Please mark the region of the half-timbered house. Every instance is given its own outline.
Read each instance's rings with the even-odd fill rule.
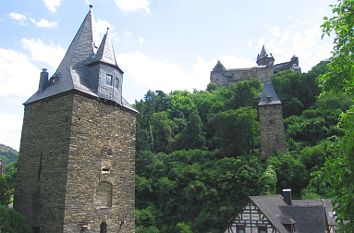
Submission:
[[[335,219],[333,213],[333,209],[330,200],[291,200],[291,190],[287,189],[283,191],[283,195],[249,196],[249,201],[242,209],[242,210],[229,220],[229,223],[224,233],[307,233],[318,233],[335,232]]]

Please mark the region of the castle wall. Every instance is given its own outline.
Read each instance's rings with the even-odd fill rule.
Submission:
[[[214,82],[224,86],[228,86],[233,84],[238,81],[244,80],[248,80],[252,78],[256,78],[260,81],[262,82],[271,81],[271,78],[273,74],[273,70],[271,67],[259,66],[261,67],[256,67],[241,69],[218,70],[215,70],[211,71],[211,75],[210,78],[211,82]]]
[[[67,193],[65,197],[65,207],[64,232],[100,232],[100,226],[103,222],[107,224],[107,232],[116,232],[129,233],[134,232],[135,186],[135,113],[124,110],[112,105],[83,97],[75,94],[73,104],[73,112],[68,165],[67,187]]]
[[[285,137],[283,121],[282,116],[282,107],[281,103],[276,105],[267,105],[259,106],[258,111],[260,123],[261,131],[261,159],[265,159],[271,154],[275,152],[285,150]]]
[[[67,156],[69,149],[71,118],[73,103],[73,96],[67,95],[48,101],[44,100],[25,106],[18,170],[16,181],[14,208],[25,216],[31,226],[41,227],[42,232],[62,232],[66,185]]]

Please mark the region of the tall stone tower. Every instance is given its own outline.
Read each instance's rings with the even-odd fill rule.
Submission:
[[[263,89],[258,106],[258,112],[260,124],[261,132],[261,159],[265,159],[271,154],[275,152],[280,151],[285,149],[285,137],[283,121],[282,112],[282,104],[273,87],[271,82],[266,82]]]
[[[119,232],[130,233],[134,232],[135,168],[135,128],[136,112],[122,96],[123,71],[118,66],[108,30],[97,50],[94,43],[92,25],[93,21],[92,10],[90,9],[68,49],[62,61],[53,76],[49,78],[45,69],[41,72],[38,91],[24,103],[25,107],[14,205],[15,209],[23,214],[32,226],[33,232],[50,233],[114,233]]]

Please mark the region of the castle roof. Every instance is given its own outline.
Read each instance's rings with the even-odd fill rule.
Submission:
[[[260,96],[260,101],[258,105],[260,106],[267,105],[274,105],[281,104],[281,102],[273,87],[271,82],[265,82],[264,85],[263,90]]]
[[[94,58],[92,62],[98,62],[98,61],[111,65],[119,67],[118,66],[114,50],[111,37],[110,38],[109,32],[109,28],[107,28],[107,31],[104,36],[100,45]]]
[[[264,46],[263,44],[260,54],[258,56],[259,58],[263,58],[268,57],[268,55]]]
[[[112,43],[107,31],[104,37],[96,54],[95,42],[94,41],[93,22],[93,13],[91,7],[83,21],[69,47],[68,48],[64,57],[56,71],[49,80],[49,86],[42,91],[38,91],[29,98],[23,105],[26,105],[36,101],[70,91],[75,90],[87,94],[91,96],[98,97],[98,85],[93,76],[88,65],[94,62],[103,62],[117,68],[122,73],[123,73],[117,64]],[[122,97],[118,104],[134,111],[136,111],[130,106],[126,100]]]
[[[213,67],[213,71],[225,71],[226,69],[222,63],[218,60],[218,61],[214,68]]]

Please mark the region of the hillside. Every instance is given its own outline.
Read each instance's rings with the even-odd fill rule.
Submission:
[[[15,161],[17,161],[18,157],[18,152],[12,148],[8,146],[1,144],[0,145],[0,160],[3,160],[6,166],[11,163]]]
[[[278,193],[284,188],[291,188],[295,198],[319,198],[330,197],[326,191],[311,174],[318,172],[328,158],[335,154],[330,144],[342,135],[342,129],[337,126],[340,113],[348,108],[352,102],[346,95],[322,95],[318,80],[319,75],[326,72],[326,62],[322,62],[307,73],[299,73],[288,71],[278,73],[273,78],[273,84],[283,104],[283,113],[286,136],[287,150],[281,153],[274,154],[264,161],[259,158],[260,150],[260,132],[257,114],[258,97],[263,85],[257,80],[241,81],[229,87],[223,87],[210,83],[206,91],[174,91],[168,94],[158,91],[148,91],[143,100],[136,102],[135,106],[139,112],[137,119],[136,198],[136,233],[188,232],[199,233],[206,232],[215,233],[223,232],[229,219],[244,205],[249,195],[271,194]]]

